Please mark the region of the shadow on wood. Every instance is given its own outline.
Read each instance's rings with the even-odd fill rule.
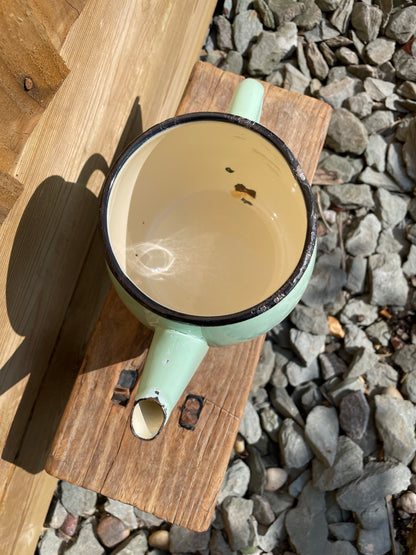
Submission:
[[[88,159],[75,183],[69,183],[59,176],[50,176],[39,185],[29,202],[19,224],[9,262],[6,293],[6,298],[9,321],[15,331],[23,337],[28,337],[32,332],[35,319],[44,309],[47,313],[51,308],[48,304],[49,289],[75,265],[84,266],[84,274],[89,272],[88,258],[93,257],[99,261],[91,265],[93,269],[89,281],[91,289],[87,295],[97,295],[97,302],[108,291],[109,283],[105,267],[100,235],[97,230],[98,212],[98,199],[87,187],[89,179],[96,170],[106,175],[109,169],[106,161],[98,152]],[[72,296],[66,318],[61,330],[51,329],[43,340],[56,345],[50,360],[45,360],[45,373],[41,376],[30,375],[10,429],[1,457],[34,474],[43,470],[52,441],[83,358],[71,359],[74,344],[83,346],[79,352],[84,352],[89,342],[85,339],[83,303],[74,301],[77,294],[76,289],[67,293]],[[30,373],[30,352],[24,340],[0,371],[0,396],[6,392]],[[128,144],[142,132],[140,102],[136,98],[113,158],[113,163]],[[31,267],[41,245],[43,246],[47,241],[50,254],[50,264],[42,267],[42,274],[31,275],[29,284],[20,282],[24,267]],[[74,259],[68,258],[58,269],[54,264],[54,255],[63,241],[73,244]],[[76,253],[81,252],[78,247],[79,237],[85,237],[86,228],[91,239],[91,245],[85,261],[76,259]],[[49,228],[55,222],[60,229],[71,230],[65,234],[52,234]],[[90,326],[90,334],[95,327],[95,320]],[[85,232],[80,234],[76,232],[81,226]],[[65,206],[59,213],[56,206]],[[80,335],[78,329],[84,330]]]

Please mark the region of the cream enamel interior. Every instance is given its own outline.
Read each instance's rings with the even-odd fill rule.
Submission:
[[[134,432],[139,438],[149,440],[154,438],[160,431],[163,425],[165,419],[165,415],[161,406],[158,402],[152,399],[141,399],[135,405],[132,413],[131,424]]]
[[[108,231],[111,247],[121,269],[142,292],[160,304],[182,313],[200,316],[216,316],[235,313],[260,303],[274,293],[289,277],[299,261],[306,240],[307,216],[303,194],[285,159],[275,147],[261,135],[241,126],[227,122],[201,120],[168,128],[153,137],[136,150],[120,170],[112,187],[108,207]]]

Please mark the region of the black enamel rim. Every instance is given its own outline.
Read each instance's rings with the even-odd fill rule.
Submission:
[[[292,291],[303,275],[312,257],[316,239],[316,214],[311,189],[301,169],[297,160],[281,139],[260,124],[232,114],[213,112],[199,112],[174,117],[152,127],[131,143],[115,162],[109,172],[104,183],[100,205],[100,226],[104,242],[106,261],[113,275],[128,294],[145,308],[167,319],[183,323],[201,326],[209,326],[226,325],[244,321],[263,313],[272,308]],[[303,194],[307,215],[307,228],[305,244],[297,266],[283,285],[263,301],[242,311],[216,316],[201,316],[182,313],[164,306],[158,303],[143,293],[127,276],[120,267],[112,249],[108,231],[108,221],[107,217],[109,200],[117,177],[121,169],[133,153],[154,136],[169,128],[196,121],[219,121],[229,123],[247,128],[259,134],[274,145],[287,162]]]

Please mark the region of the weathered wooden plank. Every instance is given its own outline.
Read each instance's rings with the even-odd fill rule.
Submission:
[[[25,143],[28,136],[33,130],[40,116],[51,100],[68,73],[68,69],[52,43],[44,27],[25,0],[3,0],[0,5],[0,97],[1,124],[0,129],[0,170],[9,171]]]
[[[19,197],[23,189],[23,185],[19,181],[8,174],[1,170],[0,171],[0,226]]]
[[[90,252],[97,224],[97,200],[104,176],[117,148],[133,106],[141,99],[136,114],[136,132],[174,114],[194,63],[198,57],[215,5],[215,0],[194,2],[191,11],[187,0],[157,0],[153,2],[89,0],[67,37],[60,54],[71,71],[39,120],[15,166],[13,174],[24,186],[24,190],[0,229],[0,447],[0,520],[7,517],[7,526],[0,525],[0,542],[3,553],[34,553],[23,541],[14,543],[14,539],[24,537],[20,522],[30,523],[34,500],[30,497],[18,503],[7,491],[18,491],[22,482],[18,463],[25,470],[34,492],[42,489],[41,483],[51,478],[40,472],[75,376],[106,295],[106,286],[94,284],[103,279],[102,259]],[[97,261],[83,272],[87,256]],[[33,517],[33,526],[38,525],[40,517]],[[92,249],[100,249],[98,240]]]
[[[59,51],[71,27],[81,12],[88,0],[72,0],[69,2],[66,0],[55,0],[52,2],[49,0],[27,0],[28,3],[39,21],[44,27],[54,47]]]
[[[88,350],[55,439],[46,468],[53,475],[154,513],[161,518],[198,531],[206,529],[209,525],[260,354],[264,337],[243,344],[220,349],[211,349],[188,386],[162,433],[152,441],[141,441],[133,436],[129,424],[135,388],[126,407],[111,404],[112,395],[122,369],[135,369],[140,373],[151,337],[148,330],[131,316],[111,290]],[[322,102],[265,84],[265,98],[261,121],[282,138],[297,156],[307,176],[311,179],[316,167],[329,122],[330,108]],[[217,69],[207,64],[197,63],[178,111],[180,113],[195,111],[226,111],[240,77]],[[203,396],[205,403],[196,427],[192,432],[179,426],[180,408],[188,394]]]

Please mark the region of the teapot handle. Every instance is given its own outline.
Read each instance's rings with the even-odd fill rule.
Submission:
[[[228,113],[243,117],[259,123],[263,104],[264,88],[260,81],[248,78],[241,81],[235,91],[228,110]]]

